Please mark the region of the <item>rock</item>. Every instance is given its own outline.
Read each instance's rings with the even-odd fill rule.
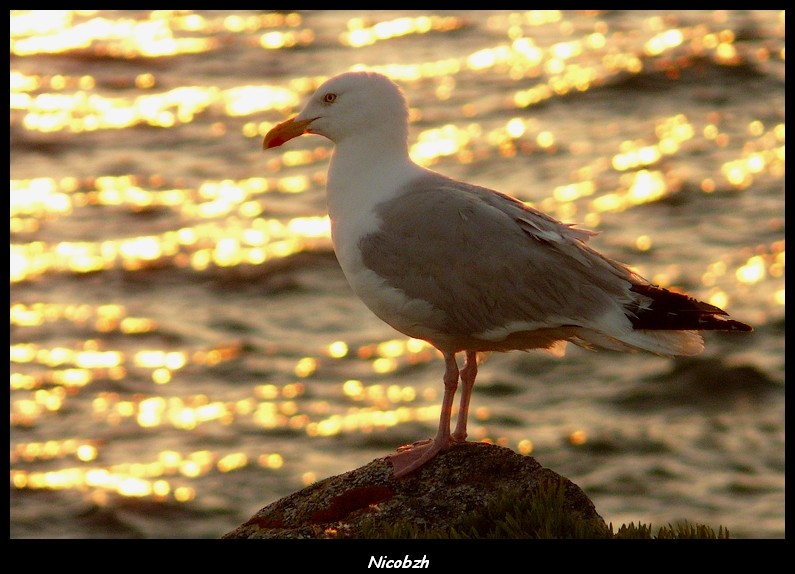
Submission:
[[[509,449],[485,443],[468,442],[460,444],[441,454],[413,474],[398,480],[392,479],[392,468],[386,458],[377,459],[362,467],[321,481],[264,507],[244,524],[226,534],[221,538],[358,538],[411,536],[396,530],[396,525],[408,525],[408,530],[420,537],[444,535],[462,528],[462,518],[476,519],[480,513],[490,522],[497,522],[516,507],[515,502],[533,501],[533,497],[550,490],[560,497],[554,523],[587,523],[590,532],[608,533],[607,527],[590,500],[577,485],[540,465],[534,458],[518,454]]]

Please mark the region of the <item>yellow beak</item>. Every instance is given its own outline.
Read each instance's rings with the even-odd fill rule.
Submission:
[[[286,142],[305,133],[306,128],[313,120],[311,119],[307,120],[295,121],[295,116],[273,127],[266,135],[263,141],[263,149],[268,149],[280,146]]]

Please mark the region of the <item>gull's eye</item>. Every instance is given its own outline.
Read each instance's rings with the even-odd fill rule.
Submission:
[[[326,104],[330,104],[334,102],[337,98],[337,94],[335,93],[327,93],[322,97],[322,102]]]

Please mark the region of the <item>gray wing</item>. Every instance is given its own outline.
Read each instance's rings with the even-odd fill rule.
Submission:
[[[517,323],[538,324],[539,328],[567,325],[589,326],[610,313],[629,327],[625,307],[638,297],[629,291],[633,282],[641,281],[625,267],[602,256],[583,244],[594,232],[575,229],[502,194],[432,173],[411,182],[397,198],[379,205],[377,211],[382,220],[381,230],[363,238],[361,244],[365,265],[412,298],[425,300],[444,313],[446,324],[435,326],[448,333],[475,334],[487,332]]]

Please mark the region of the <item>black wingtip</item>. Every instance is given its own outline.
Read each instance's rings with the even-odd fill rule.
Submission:
[[[708,330],[736,331],[743,332],[749,332],[754,331],[752,327],[739,321],[727,319],[723,319],[713,316],[709,316],[701,319],[707,321],[711,326],[704,327],[703,329]]]
[[[651,299],[650,304],[629,309],[633,314],[631,320],[635,329],[658,330],[706,330],[748,332],[753,330],[751,326],[736,320],[726,318],[728,314],[722,309],[684,294],[671,291],[667,289],[648,284],[636,284],[631,287],[632,291]]]

